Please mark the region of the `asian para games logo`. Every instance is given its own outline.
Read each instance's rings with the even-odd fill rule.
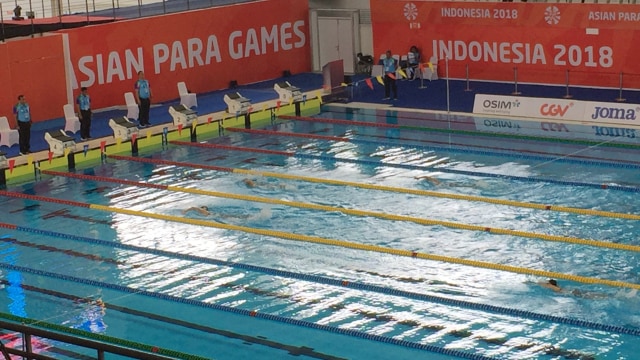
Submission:
[[[408,3],[404,5],[403,12],[404,15],[407,20],[412,21],[416,20],[416,19],[418,15],[418,11],[417,6],[413,3]]]
[[[561,18],[560,10],[555,6],[550,6],[545,9],[544,16],[546,22],[550,25],[557,25],[559,22]]]

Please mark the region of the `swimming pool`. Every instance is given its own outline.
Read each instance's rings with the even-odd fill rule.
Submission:
[[[0,302],[2,312],[214,359],[279,359],[291,356],[328,359],[491,358],[563,358],[632,359],[640,350],[640,303],[638,297],[639,204],[634,201],[640,182],[634,148],[625,148],[620,160],[598,160],[599,152],[613,153],[616,149],[556,141],[552,147],[520,139],[380,126],[397,121],[391,116],[332,112],[320,115],[327,121],[281,120],[263,130],[228,129],[225,137],[198,143],[175,142],[162,153],[138,157],[110,156],[103,165],[70,173],[44,172],[39,181],[10,188],[1,195],[3,231],[0,238],[4,290]],[[566,292],[554,292],[535,283],[554,276]],[[207,205],[210,216],[183,210]],[[63,344],[50,344],[49,351],[66,348]],[[332,120],[348,118],[354,125]]]

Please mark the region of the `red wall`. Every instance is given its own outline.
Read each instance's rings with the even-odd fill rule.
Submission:
[[[34,121],[59,117],[62,115],[62,107],[66,100],[66,89],[62,37],[58,35],[44,37],[12,40],[0,45],[0,77],[3,88],[0,92],[0,116],[6,116],[12,126],[16,126],[12,110],[13,106],[17,103],[17,96],[23,94],[30,105],[32,117]]]
[[[62,107],[67,101],[67,87],[62,33],[67,34],[72,69],[69,74],[74,98],[82,85],[89,87],[94,109],[124,104],[124,93],[133,90],[138,70],[144,70],[152,88],[155,103],[178,98],[176,82],[185,81],[189,90],[200,93],[227,88],[230,81],[235,79],[240,85],[280,77],[285,69],[297,73],[311,71],[307,1],[293,0],[267,0],[248,3],[71,29],[45,37],[13,40],[0,44],[0,76],[3,86],[0,96],[0,115],[13,119],[11,112],[19,94],[25,94],[32,110],[32,117],[35,122],[63,116]]]
[[[190,91],[203,92],[226,88],[232,79],[244,84],[279,77],[285,69],[295,73],[310,71],[310,54],[308,22],[308,5],[306,1],[292,0],[270,0],[209,9],[106,24],[68,30],[71,52],[71,59],[75,75],[75,94],[80,86],[89,86],[94,107],[104,107],[124,103],[123,93],[133,90],[137,69],[143,69],[151,85],[155,102],[178,98],[176,82],[185,81]]]
[[[465,78],[467,67],[471,79],[514,81],[514,68],[518,71],[518,81],[559,84],[565,84],[568,70],[570,84],[579,85],[618,87],[623,73],[623,87],[637,87],[640,83],[640,66],[638,45],[640,38],[640,5],[619,5],[498,2],[494,3],[413,1],[385,0],[371,0],[373,31],[376,56],[389,49],[398,54],[405,54],[411,45],[418,45],[422,50],[423,57],[427,59],[435,53],[439,58],[439,74],[444,75],[444,48],[450,48],[448,64],[450,77]]]

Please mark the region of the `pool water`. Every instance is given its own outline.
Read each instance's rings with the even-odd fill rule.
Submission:
[[[227,132],[227,136],[203,142],[202,147],[176,143],[160,153],[133,158],[111,157],[99,167],[77,170],[74,176],[43,174],[39,181],[10,188],[0,199],[2,222],[20,227],[0,232],[2,284],[2,312],[214,359],[281,359],[291,357],[333,359],[493,358],[508,359],[634,359],[640,351],[639,222],[628,214],[639,214],[640,174],[628,149],[620,162],[508,150],[509,140],[475,137],[471,145],[467,135],[443,134],[337,123],[279,120],[264,131]],[[563,291],[556,292],[536,284],[547,279],[539,271],[558,274]],[[569,211],[539,210],[527,206],[532,203],[566,207]],[[206,205],[210,215],[184,210]],[[364,116],[355,120],[378,123],[386,120]],[[397,256],[387,249],[408,251]],[[431,255],[444,257],[445,261],[435,261]],[[338,119],[342,114],[321,114]],[[27,194],[23,199],[10,194]]]

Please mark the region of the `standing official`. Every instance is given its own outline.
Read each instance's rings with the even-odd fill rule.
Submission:
[[[90,134],[91,120],[92,113],[91,110],[91,100],[86,87],[82,87],[80,95],[77,97],[76,102],[80,124],[80,132],[82,140],[87,140],[91,138]]]
[[[19,135],[19,140],[20,154],[23,155],[30,153],[31,122],[30,109],[24,95],[18,95],[18,102],[13,108],[13,113],[15,117],[17,123]]]
[[[140,127],[146,127],[150,126],[149,117],[150,106],[151,102],[152,94],[149,82],[145,78],[143,71],[138,71],[138,79],[135,84],[135,90],[136,100],[138,104],[139,108],[139,123]]]

